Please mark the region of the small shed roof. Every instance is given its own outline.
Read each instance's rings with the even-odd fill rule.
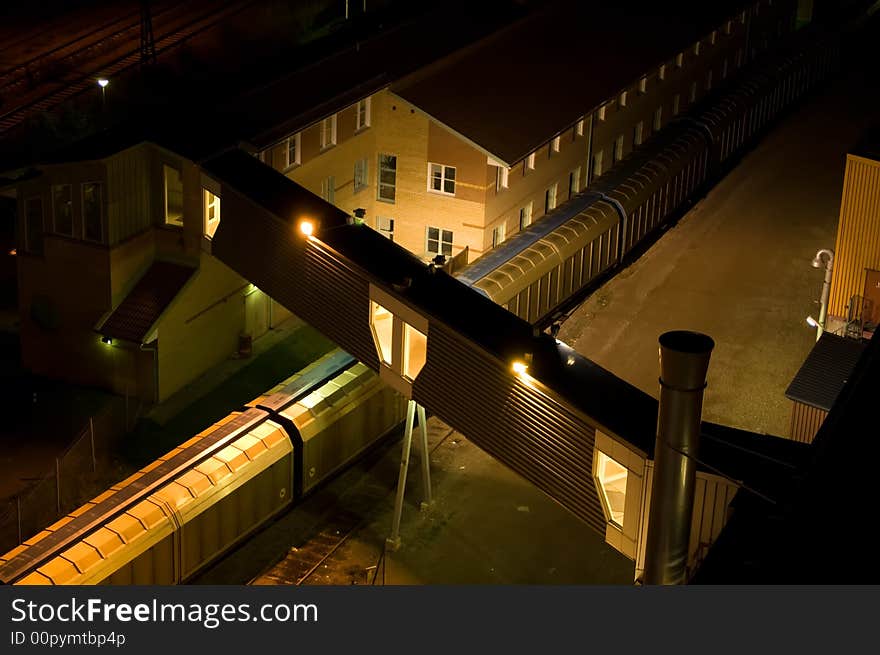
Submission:
[[[784,394],[792,400],[826,411],[830,410],[851,374],[865,347],[862,342],[841,337],[825,332],[817,342]]]

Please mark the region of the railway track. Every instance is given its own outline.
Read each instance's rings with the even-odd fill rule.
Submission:
[[[23,123],[26,118],[35,113],[50,111],[69,99],[86,91],[95,89],[95,77],[99,74],[106,77],[117,76],[135,67],[140,63],[139,18],[135,24],[124,26],[112,34],[102,38],[101,43],[106,43],[106,39],[124,40],[131,38],[132,30],[137,31],[138,37],[124,53],[106,61],[93,57],[89,62],[88,70],[77,72],[72,79],[48,80],[34,93],[15,106],[0,113],[0,136]],[[255,0],[240,0],[226,4],[221,9],[207,4],[194,18],[192,13],[175,16],[155,38],[155,46],[157,56],[172,49],[188,39],[255,4]],[[10,90],[14,92],[22,83],[22,78],[13,76],[5,88],[0,77],[0,97],[5,97]],[[98,44],[90,43],[67,56],[80,58],[84,52],[94,51]],[[162,11],[165,16],[173,9],[174,5]]]
[[[396,490],[396,477],[392,485],[373,483],[366,489],[360,491],[347,505],[332,516],[314,536],[301,546],[292,548],[282,559],[269,566],[249,581],[248,585],[302,585],[319,573],[322,567],[353,534],[366,525],[369,520],[371,510],[380,503],[388,501]],[[447,427],[446,431],[430,450],[430,456],[453,434],[454,430]],[[380,561],[384,556],[384,549]]]

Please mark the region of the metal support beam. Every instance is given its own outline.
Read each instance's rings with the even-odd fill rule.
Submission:
[[[387,546],[393,551],[398,549],[400,545],[399,532],[410,456],[411,452],[413,431],[416,415],[418,413],[422,459],[422,476],[425,498],[421,505],[422,509],[432,503],[430,485],[429,456],[427,440],[427,431],[424,408],[418,405],[414,400],[410,399],[408,403],[397,490],[395,501],[391,535],[386,541]]]

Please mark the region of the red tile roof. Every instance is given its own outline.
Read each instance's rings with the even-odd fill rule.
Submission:
[[[168,262],[155,261],[126,297],[112,313],[99,329],[100,335],[138,343],[142,343],[148,332],[194,272],[194,268]]]

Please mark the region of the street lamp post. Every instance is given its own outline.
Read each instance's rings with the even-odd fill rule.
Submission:
[[[825,272],[822,290],[820,298],[820,312],[816,327],[817,331],[816,340],[818,341],[826,327],[827,313],[830,285],[832,277],[832,269],[834,254],[832,250],[828,249],[820,249],[816,254],[812,262],[813,268],[825,268]]]

